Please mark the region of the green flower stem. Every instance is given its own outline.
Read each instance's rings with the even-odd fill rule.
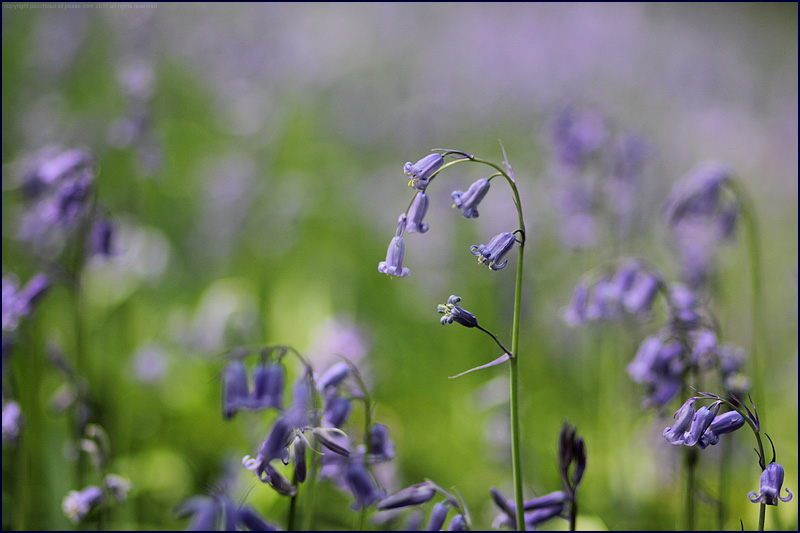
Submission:
[[[573,498],[571,503],[570,522],[570,531],[576,531],[576,526],[578,510],[578,507],[575,495],[573,492]]]
[[[695,499],[696,473],[696,468],[698,460],[698,456],[697,449],[693,447],[684,447],[684,465],[686,480],[686,484],[684,510],[685,527],[687,531],[693,531],[695,528]]]
[[[513,351],[509,351],[499,340],[495,334],[477,324],[476,323],[475,327],[480,330],[484,332],[492,338],[504,352],[508,354],[513,356]]]
[[[525,234],[524,218],[518,191],[514,180],[501,168],[493,163],[474,157],[473,161],[485,164],[495,169],[503,175],[511,188],[513,193],[519,221],[519,229],[521,233],[516,274],[514,312],[513,316],[511,357],[509,361],[511,434],[513,473],[513,480],[515,492],[516,530],[525,530],[524,511],[524,499],[521,460],[521,449],[519,403],[519,382],[518,359],[523,269]]]
[[[313,516],[316,484],[319,467],[319,462],[318,458],[320,454],[319,445],[314,438],[311,450],[310,473],[310,477],[307,482],[307,495],[305,505],[303,530],[308,531],[313,531]]]
[[[294,531],[295,529],[296,514],[297,500],[297,490],[294,495],[291,496],[288,515],[287,522],[287,531]],[[292,483],[295,487],[298,487],[298,483],[296,471],[294,471]]]
[[[761,266],[758,235],[758,228],[754,202],[741,184],[734,180],[729,180],[729,185],[739,202],[746,236],[748,257],[750,264],[750,277],[752,305],[752,368],[754,379],[754,386],[755,404],[762,407],[760,416],[763,420],[763,410],[764,402],[763,394],[764,386],[763,365],[760,359],[761,355],[767,353],[764,349],[762,314]]]

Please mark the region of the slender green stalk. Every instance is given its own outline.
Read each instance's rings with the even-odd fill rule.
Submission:
[[[685,529],[692,532],[695,528],[695,505],[696,469],[698,458],[697,448],[692,447],[684,447],[684,465],[686,480],[684,509]]]
[[[760,406],[759,418],[764,419],[764,401],[763,393],[764,387],[763,370],[764,366],[760,359],[762,355],[767,353],[764,349],[762,314],[761,264],[759,246],[757,220],[754,203],[743,187],[736,180],[730,180],[729,185],[739,201],[747,243],[747,250],[750,266],[751,303],[752,337],[752,366],[754,381],[753,391],[756,405]]]
[[[574,493],[573,495],[573,499],[571,503],[570,524],[570,531],[576,531],[576,524],[577,520],[578,508],[577,502]]]
[[[295,494],[291,496],[288,515],[287,522],[287,531],[294,531],[295,529],[296,516],[297,498],[297,491]],[[293,475],[293,479],[292,483],[296,488],[298,485],[297,474],[295,470]]]
[[[717,524],[720,531],[724,529],[726,514],[725,502],[727,498],[728,478],[728,471],[731,459],[731,446],[732,440],[728,439],[720,439],[723,441],[720,444],[722,448],[721,452],[719,476],[718,483]]]
[[[319,468],[319,445],[315,440],[313,441],[310,465],[310,477],[307,483],[307,495],[304,507],[304,519],[303,530],[308,531],[313,531],[313,516],[316,487],[317,476]]]

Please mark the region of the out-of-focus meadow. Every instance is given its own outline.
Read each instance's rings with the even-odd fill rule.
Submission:
[[[754,393],[764,429],[774,441],[789,490],[798,489],[798,252],[798,53],[796,4],[624,4],[430,3],[106,4],[32,8],[2,4],[2,265],[23,284],[46,266],[49,248],[20,239],[24,209],[18,188],[29,159],[48,147],[88,149],[97,156],[97,198],[115,227],[115,255],[87,262],[81,274],[80,335],[73,293],[56,281],[24,325],[3,367],[3,397],[18,399],[26,419],[16,446],[3,445],[3,527],[57,530],[71,527],[62,510],[62,498],[77,486],[68,417],[52,409],[64,376],[46,356],[56,345],[68,360],[79,347],[96,421],[109,433],[112,471],[132,482],[127,502],[114,507],[104,527],[112,529],[182,529],[189,524],[173,512],[181,501],[221,489],[285,528],[288,502],[241,466],[242,457],[258,451],[274,415],[247,411],[226,422],[220,410],[225,350],[240,345],[292,345],[322,371],[341,354],[357,362],[378,404],[373,418],[388,426],[397,454],[383,483],[389,492],[429,478],[464,495],[476,529],[488,529],[495,514],[489,487],[511,494],[507,369],[501,366],[447,379],[500,355],[490,338],[460,326],[441,327],[435,307],[456,293],[485,326],[509,340],[514,296],[514,255],[505,270],[491,273],[468,253],[469,247],[517,224],[510,195],[499,181],[471,221],[452,208],[451,193],[486,175],[471,165],[457,165],[431,185],[427,234],[406,236],[407,279],[386,277],[376,269],[412,195],[402,168],[438,148],[460,149],[502,163],[501,140],[515,173],[528,224],[520,343],[522,454],[526,497],[561,488],[556,463],[557,434],[565,418],[575,425],[586,442],[588,467],[581,485],[579,525],[586,528],[661,530],[681,527],[681,451],[662,438],[682,397],[659,410],[641,408],[645,391],[625,371],[643,338],[657,330],[663,317],[569,327],[561,317],[582,274],[616,256],[643,256],[671,280],[681,279],[681,262],[662,214],[671,187],[697,164],[710,159],[726,163],[751,195],[757,212],[763,283],[764,389]],[[635,183],[620,193],[602,172],[591,177],[590,222],[570,216],[552,132],[566,108],[593,118],[603,144],[635,135],[645,149]],[[719,246],[709,294],[721,341],[752,348],[751,266],[740,227],[734,240]],[[745,428],[732,435],[726,526],[755,528],[759,508],[746,499],[760,481],[752,437]],[[321,480],[314,527],[350,530],[357,519],[349,495]],[[699,489],[716,495],[720,449],[701,452]],[[797,529],[797,500],[768,509],[768,529]],[[700,499],[697,528],[716,528],[715,508]],[[369,520],[369,528],[403,528]],[[566,528],[560,519],[542,527]],[[289,364],[290,379],[301,370]]]

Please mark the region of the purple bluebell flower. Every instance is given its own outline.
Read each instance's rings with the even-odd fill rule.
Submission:
[[[692,215],[711,215],[715,208],[722,185],[731,177],[731,171],[728,166],[714,162],[705,162],[698,165],[676,184],[669,196],[666,206],[667,221],[672,225],[676,224],[680,219]]]
[[[218,529],[218,521],[222,514],[222,508],[221,503],[217,498],[204,496],[194,496],[183,502],[177,507],[175,511],[178,517],[181,518],[192,516],[193,518],[186,531],[212,531]]]
[[[22,428],[24,424],[24,417],[18,403],[10,400],[2,403],[2,443],[11,445],[16,444]]]
[[[443,502],[439,502],[433,506],[428,524],[425,531],[439,531],[443,526],[449,511],[449,503],[445,501]]]
[[[456,514],[451,520],[448,526],[448,531],[465,531],[467,530],[465,518],[462,514]]]
[[[647,272],[640,272],[625,292],[622,301],[626,311],[633,314],[640,315],[646,315],[650,312],[654,300],[658,293],[661,282],[656,276]]]
[[[20,322],[31,315],[39,301],[44,297],[51,285],[48,276],[40,273],[31,278],[24,287],[19,288],[16,278],[12,276],[3,276],[2,281],[2,331],[12,332],[16,330]]]
[[[360,461],[350,461],[346,469],[345,478],[349,489],[356,499],[353,505],[353,509],[358,510],[368,507],[382,498],[384,494],[377,487],[374,481],[364,466]]]
[[[393,441],[390,439],[388,427],[379,423],[373,423],[370,430],[370,442],[369,457],[375,462],[379,462],[388,461],[394,458],[395,454]]]
[[[779,463],[772,462],[763,470],[760,479],[760,493],[752,492],[748,493],[748,497],[752,503],[762,503],[766,505],[778,506],[778,500],[785,502],[792,500],[792,492],[787,488],[785,489],[788,494],[786,497],[781,497],[780,494],[784,478],[784,469]]]
[[[511,233],[507,232],[503,232],[493,237],[487,245],[474,245],[470,247],[470,251],[473,255],[478,256],[479,263],[486,264],[492,270],[497,271],[502,269],[507,265],[507,260],[500,263],[511,249],[516,241],[516,237]]]
[[[293,425],[288,421],[286,417],[282,417],[275,422],[267,438],[255,458],[251,458],[249,455],[244,457],[242,463],[248,469],[253,471],[262,482],[266,481],[264,474],[270,461],[283,457],[292,440],[295,429]]]
[[[306,449],[307,448],[305,439],[298,434],[295,438],[293,446],[293,452],[296,478],[298,483],[304,482],[307,474]]]
[[[730,411],[715,417],[708,429],[704,432],[697,445],[701,450],[710,445],[716,445],[719,441],[719,437],[724,434],[730,433],[742,427],[745,423],[745,419],[736,411]]]
[[[259,364],[254,371],[254,388],[251,406],[256,409],[267,408],[272,408],[281,409],[283,404],[283,391],[285,378],[283,368],[280,362],[268,365]]]
[[[716,409],[712,411],[709,407],[702,406],[695,414],[690,427],[684,434],[684,444],[688,446],[693,446],[697,444],[716,416],[719,410],[720,406],[718,402],[715,402],[717,406],[711,405]]]
[[[131,487],[130,481],[115,474],[107,474],[104,479],[104,484],[109,493],[112,495],[117,502],[124,502]]]
[[[586,455],[585,444],[583,438],[578,436],[576,428],[565,420],[559,433],[558,451],[559,453],[558,460],[558,464],[564,490],[574,495],[581,480],[586,467]],[[540,501],[543,507],[553,504],[549,500],[545,499]],[[558,499],[559,494],[553,493],[547,497]],[[570,469],[573,470],[570,476]],[[530,507],[533,509],[538,507]]]
[[[231,419],[240,408],[248,406],[251,402],[248,387],[246,368],[241,360],[236,359],[230,362],[225,369],[224,380],[223,413],[225,419]]]
[[[693,397],[688,399],[674,415],[675,421],[671,427],[665,429],[663,433],[664,438],[673,445],[679,446],[684,443],[684,433],[691,425],[695,415],[695,409],[693,405],[697,398]]]
[[[405,245],[403,237],[395,236],[391,241],[387,251],[386,261],[379,263],[378,271],[386,274],[390,276],[403,277],[407,277],[411,274],[409,268],[402,266],[404,255]]]
[[[589,289],[585,282],[579,282],[573,292],[570,303],[564,311],[562,315],[563,319],[571,326],[575,326],[584,324],[588,321],[587,311],[589,300]]]
[[[251,506],[246,505],[239,508],[237,512],[237,520],[240,525],[251,531],[280,531],[279,527],[262,518]]]
[[[81,491],[70,491],[62,502],[62,509],[71,522],[75,524],[80,523],[90,511],[96,508],[103,503],[104,496],[101,488],[92,485],[87,487]]]
[[[333,365],[324,373],[319,378],[315,380],[318,390],[323,391],[328,387],[335,387],[345,379],[349,375],[351,370],[348,364],[343,362],[340,362]]]
[[[490,183],[486,178],[478,180],[471,185],[465,193],[459,190],[452,192],[453,208],[461,209],[464,217],[469,218],[477,218],[479,215],[477,208],[480,203],[486,195],[490,187]]]
[[[568,168],[579,170],[583,168],[591,157],[597,155],[604,145],[608,134],[605,120],[599,113],[592,111],[580,111],[570,105],[561,109],[556,116],[551,128],[551,140],[559,163]]]
[[[423,158],[414,164],[407,162],[404,166],[404,173],[412,178],[408,185],[418,190],[423,191],[427,186],[431,177],[441,168],[444,162],[443,156],[437,153],[433,153]]]
[[[326,408],[322,418],[322,423],[323,427],[334,427],[341,428],[349,417],[352,410],[352,403],[349,399],[340,397],[332,400]]]
[[[428,209],[429,203],[429,198],[425,193],[420,191],[416,195],[409,209],[408,214],[407,231],[410,233],[423,233],[427,232],[429,225],[423,221]]]
[[[423,504],[431,500],[435,496],[436,492],[430,482],[422,482],[402,489],[380,501],[377,506],[377,510],[386,510],[413,506]]]
[[[452,324],[454,321],[466,327],[474,327],[478,326],[476,316],[457,305],[461,298],[455,295],[451,295],[448,299],[447,304],[439,304],[437,307],[437,312],[444,315],[440,320],[441,325]]]
[[[669,297],[668,302],[670,306],[670,312],[673,320],[683,327],[690,327],[696,325],[700,319],[697,309],[698,305],[697,299],[693,291],[687,285],[680,283],[672,283],[669,288]]]

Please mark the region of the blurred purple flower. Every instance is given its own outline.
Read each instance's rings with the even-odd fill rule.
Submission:
[[[102,503],[104,498],[102,489],[96,486],[89,486],[81,491],[70,491],[62,502],[62,510],[74,525],[81,522],[89,512],[97,507]]]
[[[388,427],[379,423],[373,423],[370,429],[370,442],[369,457],[372,462],[378,462],[389,461],[395,457],[394,444],[389,435]]]
[[[439,502],[433,506],[428,524],[425,531],[439,531],[444,524],[450,507],[447,501]]]
[[[368,507],[382,498],[383,494],[381,490],[377,488],[374,481],[364,466],[360,461],[350,461],[347,466],[345,474],[345,479],[350,490],[356,500],[353,505],[353,509],[358,510]]]
[[[431,500],[435,496],[436,492],[430,482],[423,482],[405,488],[400,490],[380,501],[377,506],[377,510],[386,510],[413,506],[423,504]]]
[[[452,192],[453,208],[461,209],[464,217],[469,218],[477,218],[479,215],[477,208],[480,203],[486,195],[490,187],[490,183],[486,178],[478,180],[471,185],[465,193],[459,190]]]
[[[254,389],[251,407],[255,409],[271,408],[281,409],[283,404],[284,373],[282,365],[278,362],[269,365],[259,364],[254,371]]]
[[[456,514],[451,520],[448,526],[448,531],[466,531],[467,529],[465,518],[462,514]]]
[[[24,417],[18,403],[14,401],[3,401],[2,410],[2,444],[15,445],[18,440],[22,428],[24,424]]]
[[[240,408],[249,407],[251,400],[248,385],[248,379],[246,369],[242,361],[237,359],[230,362],[227,366],[224,373],[223,415],[225,419],[231,419]]]
[[[3,276],[2,281],[2,331],[7,332],[16,331],[20,321],[30,316],[34,310],[36,305],[47,292],[51,285],[48,277],[40,273],[31,278],[25,286],[20,289],[16,279],[12,276]]]

